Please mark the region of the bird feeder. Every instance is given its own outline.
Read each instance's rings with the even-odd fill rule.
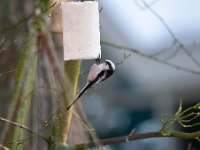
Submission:
[[[100,36],[99,21],[99,17],[98,2],[94,1],[87,1],[83,2],[62,2],[61,6],[62,8],[62,18],[63,36],[64,56],[64,60],[71,60],[90,59],[96,59],[100,57],[101,55]]]

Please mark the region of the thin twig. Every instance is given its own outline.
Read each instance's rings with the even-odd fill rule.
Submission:
[[[119,62],[118,62],[114,64],[119,65],[123,63],[124,63],[124,61],[130,57],[131,55],[132,57],[132,53],[128,54],[128,56],[125,52],[124,55],[123,59]]]
[[[183,120],[187,118],[195,115],[196,116],[200,116],[200,112],[194,113],[196,112],[192,112],[188,114],[180,117],[181,120]]]
[[[195,58],[194,58],[187,48],[184,46],[185,45],[181,43],[181,42],[175,35],[167,24],[161,16],[146,3],[145,0],[143,0],[141,1],[150,12],[161,22],[173,39],[175,44],[176,43],[178,44],[178,48],[179,47],[184,50],[184,51],[193,62],[199,67],[200,67],[200,62]]]
[[[180,66],[176,64],[163,60],[155,56],[146,54],[141,52],[138,50],[132,48],[119,45],[111,43],[105,41],[101,41],[101,44],[116,48],[117,49],[122,49],[130,52],[141,56],[147,58],[161,63],[176,69],[179,70],[194,74],[199,75],[200,75],[200,71],[196,71],[182,66]]]
[[[0,77],[1,77],[10,73],[12,73],[18,70],[23,69],[21,68],[14,68],[16,69],[8,70],[10,71],[0,73]]]
[[[13,125],[28,131],[29,132],[34,133],[32,134],[36,134],[36,132],[32,129],[22,124],[14,122],[4,118],[0,117],[0,121]]]
[[[200,117],[200,113],[195,113],[192,115],[196,115],[190,119],[187,120],[185,119],[186,120],[182,119],[181,122],[186,122],[184,123],[190,122]]]
[[[138,50],[128,47],[123,46],[108,42],[104,41],[101,40],[101,44],[116,48],[117,49],[122,49],[127,51],[141,56],[155,61],[166,65],[175,69],[190,73],[198,75],[200,75],[200,71],[198,71],[187,68],[184,67],[170,62],[164,59],[161,59],[155,56],[161,55],[159,54],[161,53],[152,54],[154,55],[150,54],[150,55],[143,53]],[[52,31],[51,31],[52,33],[57,34],[62,34],[62,32]],[[84,74],[86,73],[82,73],[80,74]],[[121,64],[121,62],[118,63]]]
[[[15,29],[17,28],[25,23],[27,23],[31,18],[35,16],[35,11],[32,12],[32,13],[27,16],[20,19],[19,20],[16,24],[9,26],[3,29],[5,30],[2,31],[6,32],[5,31],[17,30]],[[52,9],[56,6],[56,2],[53,3],[46,9],[42,11],[42,15],[43,14],[47,13],[50,9]]]

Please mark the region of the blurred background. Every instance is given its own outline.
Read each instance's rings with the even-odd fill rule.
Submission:
[[[82,101],[84,109],[99,137],[102,138],[107,138],[128,135],[134,128],[136,133],[141,133],[153,131],[158,131],[161,127],[160,118],[161,114],[172,114],[176,112],[181,98],[183,99],[183,107],[185,108],[194,105],[200,101],[200,95],[199,91],[200,87],[200,17],[199,0],[175,0],[98,0],[99,4],[100,14],[101,45],[102,49],[102,59],[110,59],[116,63],[116,71],[112,77],[96,87],[92,88],[83,96]],[[27,37],[23,35],[26,28],[21,27],[11,30],[6,27],[10,24],[17,24],[21,17],[28,16],[33,8],[35,4],[33,0],[14,1],[10,0],[2,0],[0,8],[0,72],[0,116],[6,116],[6,111],[9,106],[10,95],[14,81],[13,77],[24,39]],[[139,150],[177,150],[187,149],[188,144],[191,143],[194,150],[200,149],[200,144],[195,141],[189,141],[172,138],[160,138],[156,139],[149,139],[113,145],[104,147],[108,150],[128,150],[132,149]],[[83,87],[86,82],[87,72],[94,61],[83,61],[82,65],[78,92]],[[185,131],[189,132],[194,130],[198,130],[198,126],[189,130],[184,129],[178,125],[173,130]],[[62,58],[62,48],[57,48]]]
[[[200,62],[200,53],[199,49],[200,43],[200,12],[199,8],[200,2],[196,0],[189,1],[185,0],[144,0],[99,0],[99,7],[102,9],[100,13],[100,18],[101,40],[110,43],[124,47],[128,47],[150,56],[153,55],[165,62],[160,64],[160,62],[133,52],[133,54],[125,48],[117,49],[102,42],[102,53],[103,58],[110,59],[117,63],[124,61],[118,65],[115,73],[110,79],[92,90],[88,95],[84,97],[85,110],[90,118],[99,135],[103,138],[124,135],[128,135],[134,127],[137,133],[143,132],[160,130],[161,125],[160,120],[160,115],[166,113],[171,114],[177,111],[180,99],[182,96],[184,107],[190,106],[200,101],[200,96],[199,92],[200,84],[200,75],[178,69],[167,65],[167,62],[193,70],[200,71],[199,64],[195,63],[194,59]],[[165,138],[159,139],[151,139],[132,142],[109,147],[109,149],[126,150],[134,149],[139,150],[165,150],[170,149],[174,150],[181,149],[186,149],[188,141]],[[124,58],[124,52],[127,57],[130,53],[132,55],[128,58]],[[194,142],[199,150],[199,143]],[[185,48],[192,57],[186,53]],[[86,81],[84,76],[81,81]],[[177,129],[181,130],[178,125]]]

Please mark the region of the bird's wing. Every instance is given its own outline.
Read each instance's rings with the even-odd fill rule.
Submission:
[[[94,79],[96,79],[98,74],[100,73],[101,69],[97,64],[96,64],[92,65],[92,66],[89,72],[88,76],[88,80],[89,82],[94,81],[96,80]]]

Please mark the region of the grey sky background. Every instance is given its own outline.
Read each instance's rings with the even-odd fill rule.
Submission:
[[[166,29],[157,17],[150,12],[143,4],[140,0],[99,0],[100,5],[103,9],[102,13],[113,25],[114,29],[118,31],[127,44],[135,48],[140,50],[149,52],[150,51],[154,52],[164,48],[166,48],[172,44],[173,40]],[[200,35],[200,11],[199,7],[200,5],[200,1],[196,0],[160,0],[146,0],[146,3],[148,3],[156,13],[160,15],[170,28],[178,39],[185,44],[199,43]]]

